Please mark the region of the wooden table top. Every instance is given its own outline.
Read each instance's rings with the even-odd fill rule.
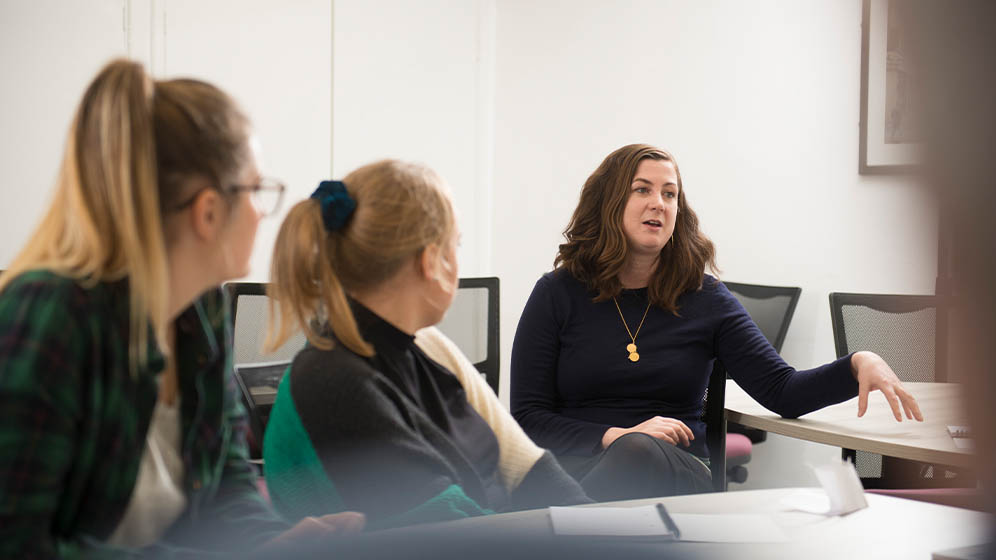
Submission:
[[[966,425],[967,414],[961,396],[961,386],[949,383],[903,383],[917,399],[925,421],[920,422],[904,419],[901,423],[895,420],[890,407],[880,391],[870,393],[868,410],[863,418],[857,418],[857,397],[839,404],[830,406],[795,419],[785,419],[769,411],[756,402],[732,380],[727,380],[725,407],[728,421],[787,436],[825,444],[924,462],[956,466],[971,466],[974,462],[971,449],[958,448],[946,428],[950,425]]]

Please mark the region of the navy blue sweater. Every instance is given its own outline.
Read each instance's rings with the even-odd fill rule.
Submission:
[[[630,428],[656,415],[679,419],[690,427],[696,437],[688,451],[706,458],[703,398],[714,359],[720,359],[733,379],[763,406],[785,417],[795,417],[856,396],[858,387],[850,369],[850,355],[811,370],[796,371],[779,356],[741,305],[722,283],[707,274],[701,289],[680,295],[678,315],[652,306],[636,339],[641,360],[630,363],[626,346],[631,342],[613,301],[594,303],[595,294],[563,268],[539,278],[520,318],[513,345],[511,364],[511,412],[529,436],[539,445],[559,455],[589,456],[601,451],[601,438],[609,427]],[[647,307],[647,289],[624,290],[617,300],[631,331],[635,332]]]

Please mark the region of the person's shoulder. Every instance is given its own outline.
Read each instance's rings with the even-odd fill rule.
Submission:
[[[696,309],[706,311],[715,311],[717,307],[724,307],[733,297],[723,283],[715,276],[705,273],[700,285],[690,288],[679,297],[679,306],[685,310]]]
[[[65,319],[71,319],[94,305],[108,289],[105,283],[84,284],[81,280],[46,269],[38,269],[21,272],[7,284],[0,295],[0,310],[18,309],[24,314],[26,309],[47,309]],[[23,317],[30,320],[39,318],[29,313]]]
[[[701,291],[709,293],[730,293],[726,287],[720,280],[720,279],[710,274],[706,273],[703,277]]]
[[[11,279],[4,290],[4,294],[10,291],[26,292],[69,293],[86,291],[78,279],[47,269],[34,269],[21,272]]]
[[[566,269],[561,267],[543,274],[536,282],[536,287],[550,291],[572,293],[576,292],[585,293],[587,289],[584,284]]]
[[[291,381],[295,394],[315,390],[319,391],[327,387],[335,387],[340,394],[349,390],[372,384],[378,372],[367,359],[354,353],[335,339],[331,349],[321,349],[309,344],[296,355],[292,362],[290,370]]]
[[[228,310],[229,305],[229,300],[221,286],[217,286],[208,290],[198,297],[195,303],[203,307],[209,316],[225,315]]]
[[[697,292],[697,298],[702,304],[707,305],[714,312],[736,313],[742,308],[739,301],[722,281],[722,280],[709,274],[705,274],[703,280],[702,286]]]
[[[564,268],[558,268],[542,275],[537,281],[530,297],[531,306],[542,304],[553,306],[549,308],[561,313],[567,313],[576,306],[584,302],[590,301],[593,296],[584,284]]]
[[[461,370],[461,366],[470,362],[454,342],[435,326],[430,326],[419,330],[415,334],[415,349],[427,358],[454,374]]]
[[[230,301],[221,287],[216,286],[203,293],[186,308],[177,319],[177,325],[186,331],[195,332],[199,331],[199,325],[208,324],[217,337],[227,336],[222,333],[231,328],[230,321]]]
[[[330,372],[335,375],[351,375],[374,369],[367,359],[354,353],[341,343],[333,338],[333,346],[328,349],[321,349],[309,343],[294,358],[292,364],[292,371],[297,370],[305,372],[317,371]]]
[[[690,287],[687,287],[683,295],[694,294],[712,294],[723,288],[722,282],[716,277],[708,273],[704,273],[701,282],[697,285],[692,284]]]

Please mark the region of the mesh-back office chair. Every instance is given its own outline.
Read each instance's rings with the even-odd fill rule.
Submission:
[[[868,350],[880,355],[892,368],[901,380],[907,382],[922,382],[945,381],[937,372],[935,337],[937,299],[933,296],[837,293],[831,293],[829,297],[836,353],[839,358],[855,351]],[[955,486],[967,483],[967,476],[954,477],[965,482],[950,479],[954,472],[942,467],[845,449],[842,454],[853,461],[866,488],[895,488]]]
[[[470,360],[485,378],[487,383],[497,394],[499,390],[499,279],[495,277],[483,277],[479,278],[461,278],[456,296],[445,317],[437,326]]]
[[[305,345],[306,339],[302,332],[297,333],[273,353],[263,354],[262,349],[268,326],[268,298],[266,294],[266,283],[232,282],[224,285],[230,301],[233,324],[233,360],[235,373],[250,420],[249,444],[251,458],[260,460],[262,439],[269,414],[275,399],[280,380],[296,353]]]
[[[801,288],[723,282],[744,307],[776,351],[780,352],[801,293]],[[747,471],[744,465],[750,461],[753,444],[766,440],[766,432],[742,426],[738,424],[729,424],[726,446],[726,456],[729,479],[736,482],[746,482]]]
[[[724,282],[726,286],[746,309],[748,313],[777,352],[780,352],[801,293],[801,288],[795,287],[786,287]]]

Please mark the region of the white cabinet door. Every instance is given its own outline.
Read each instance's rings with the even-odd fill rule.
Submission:
[[[331,173],[332,111],[332,0],[296,0],[292,2],[276,0],[169,0],[165,2],[165,74],[169,76],[188,75],[208,80],[226,90],[238,100],[253,121],[262,151],[263,173],[284,181],[289,188],[280,215],[261,221],[251,264],[250,277],[256,280],[267,280],[273,242],[284,212],[295,202],[308,196],[322,179],[328,179]]]
[[[37,223],[50,198],[72,116],[86,86],[100,67],[113,57],[128,55],[127,0],[5,0],[0,4],[0,142],[0,269],[6,268]]]

